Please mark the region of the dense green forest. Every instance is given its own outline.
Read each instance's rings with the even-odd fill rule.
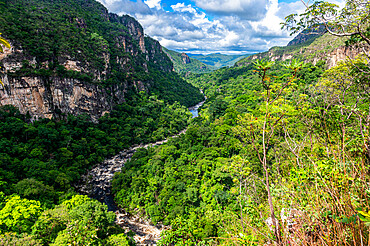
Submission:
[[[342,63],[336,67],[324,72],[324,63],[307,64],[296,73],[285,69],[277,62],[268,73],[270,92],[266,91],[260,74],[251,67],[226,69],[193,78],[204,90],[209,99],[201,111],[201,117],[196,119],[184,135],[162,146],[137,152],[113,182],[117,203],[123,207],[133,209],[139,207],[144,209],[154,222],[161,221],[172,226],[171,230],[166,231],[160,245],[172,243],[179,245],[239,244],[258,245],[277,238],[264,222],[270,215],[266,185],[264,180],[265,170],[261,161],[265,160],[271,182],[269,186],[276,215],[282,222],[281,227],[289,222],[297,226],[305,224],[308,228],[302,231],[284,232],[285,240],[303,240],[308,246],[315,242],[320,245],[330,238],[336,245],[345,242],[352,243],[369,240],[366,228],[359,218],[366,220],[366,212],[369,208],[367,188],[368,177],[367,130],[364,120],[368,113],[369,101],[367,95],[369,89],[366,84],[356,83],[358,77],[346,76],[358,72],[351,62]],[[265,106],[269,95],[278,98],[269,106]],[[268,144],[263,139],[263,127],[268,127],[265,134]],[[293,216],[299,217],[299,221],[286,221]]]
[[[137,152],[129,163],[122,169],[122,173],[116,176],[113,183],[117,203],[123,207],[132,209],[142,207],[154,222],[162,221],[173,226],[173,230],[167,231],[162,244],[166,245],[171,242],[187,245],[203,242],[205,244],[218,241],[208,239],[214,237],[223,237],[231,232],[231,228],[224,228],[220,226],[228,221],[236,218],[240,212],[240,205],[244,207],[242,212],[249,216],[259,216],[259,209],[262,214],[266,214],[261,207],[266,197],[263,184],[252,176],[263,178],[263,170],[257,160],[258,156],[238,133],[241,122],[252,116],[262,117],[263,89],[261,83],[257,83],[258,75],[252,66],[218,70],[211,74],[199,75],[188,79],[204,90],[208,99],[201,112],[201,116],[192,123],[185,134],[178,138],[172,140],[166,145]],[[303,93],[307,93],[309,86],[316,84],[323,71],[324,64],[320,61],[317,65],[307,64],[298,74],[298,79],[290,86],[295,88],[295,93],[285,94],[286,98],[292,97],[288,102],[294,104],[296,97],[302,97]],[[254,192],[256,196],[247,201],[240,203],[241,195],[246,198],[247,194],[240,194],[235,179],[241,178],[245,183],[248,176],[254,184]],[[290,71],[284,70],[281,64],[276,64],[271,71],[271,75],[284,79],[285,73]],[[238,177],[239,168],[243,168],[249,174]],[[295,111],[289,120],[293,122],[298,115]],[[264,223],[255,218],[255,222],[260,226]]]
[[[125,104],[118,105],[112,112],[99,119],[99,123],[93,123],[88,115],[73,116],[69,115],[66,121],[44,119],[35,122],[29,123],[26,115],[20,114],[18,110],[11,106],[5,106],[0,109],[0,159],[1,163],[0,172],[0,230],[4,235],[0,236],[0,240],[18,240],[17,237],[35,239],[39,239],[48,244],[54,241],[57,236],[62,238],[62,233],[66,233],[65,229],[77,230],[76,225],[71,223],[88,223],[87,231],[81,234],[82,240],[79,245],[88,245],[82,242],[99,228],[106,231],[110,227],[114,228],[114,215],[107,214],[107,208],[95,201],[88,199],[87,204],[79,203],[86,211],[77,209],[72,211],[54,205],[69,202],[70,198],[79,199],[73,187],[87,169],[124,149],[136,144],[154,142],[175,134],[186,127],[192,115],[187,108],[177,103],[170,105],[154,96],[149,96],[143,92],[138,97]],[[110,218],[102,224],[93,224],[102,222],[89,221],[92,215],[87,215],[92,208],[91,213],[102,213]],[[106,235],[116,234],[116,228],[109,234],[99,234],[94,243],[106,240]],[[71,220],[68,213],[79,213],[87,218],[79,220],[78,214]],[[56,226],[53,232],[46,231],[52,225]],[[30,211],[21,212],[30,205]],[[19,227],[16,225],[25,223],[24,230],[23,225]],[[38,228],[39,223],[43,223],[42,227]],[[43,237],[52,233],[47,239]],[[19,233],[16,236],[10,233]]]
[[[137,48],[138,60],[132,59],[134,72],[128,76],[115,62],[106,80],[99,81],[91,74],[68,71],[59,66],[59,54],[68,54],[89,61],[94,69],[103,64],[98,49],[107,46],[111,52],[124,52],[114,46],[115,31],[124,29],[120,22],[106,22],[100,4],[88,0],[46,1],[0,0],[0,9],[5,11],[2,27],[7,37],[27,47],[26,51],[37,60],[35,66],[24,62],[19,70],[7,75],[17,77],[31,75],[51,77],[56,76],[76,78],[105,87],[131,79],[151,81],[151,89],[139,91],[132,87],[128,92],[126,102],[117,105],[96,122],[92,122],[89,115],[66,115],[65,119],[42,119],[30,123],[30,116],[9,105],[0,108],[0,245],[134,245],[133,239],[114,223],[115,213],[107,211],[107,206],[76,192],[74,186],[89,168],[133,145],[158,141],[187,128],[186,132],[160,146],[139,149],[114,177],[112,187],[117,205],[131,213],[138,213],[148,216],[154,224],[161,223],[170,226],[163,233],[159,245],[370,245],[370,180],[369,171],[370,151],[369,142],[370,114],[369,57],[366,53],[340,62],[329,69],[324,61],[317,60],[313,63],[292,58],[285,61],[251,60],[230,68],[223,68],[208,74],[188,75],[185,81],[176,74],[163,72],[166,61],[150,64],[147,72],[141,66],[146,59]],[[341,10],[334,21],[326,20],[328,13],[337,16],[334,6],[324,2],[316,2],[301,15],[288,16],[284,25],[290,31],[297,32],[309,26],[325,26],[330,35],[344,35],[346,45],[368,50],[370,46],[369,21],[366,10],[370,10],[369,2],[348,0],[345,8]],[[198,117],[193,119],[186,107],[202,100],[199,88],[208,97]],[[75,20],[76,11],[80,11],[89,28],[82,30],[63,20],[70,15]],[[36,34],[46,26],[39,19],[55,21],[50,33]],[[298,44],[302,50],[316,41]],[[37,35],[42,39],[26,36],[25,31]],[[90,37],[95,41],[84,43],[85,37]],[[89,11],[81,10],[81,5],[88,7]],[[54,16],[48,11],[58,9]],[[74,44],[73,38],[82,39]],[[75,48],[84,51],[74,53]],[[44,67],[45,61],[52,65]],[[113,39],[104,39],[111,34]]]

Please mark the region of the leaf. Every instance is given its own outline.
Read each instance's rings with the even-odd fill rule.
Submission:
[[[369,217],[370,219],[370,214],[366,212],[362,211],[358,211],[359,213],[365,217]]]
[[[4,38],[0,37],[0,43],[2,44],[9,49],[11,48],[11,47],[10,43],[6,40]],[[3,52],[2,50],[1,52]]]

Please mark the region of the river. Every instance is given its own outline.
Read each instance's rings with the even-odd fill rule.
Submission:
[[[199,103],[194,106],[188,108],[190,112],[191,112],[193,116],[191,117],[195,118],[199,116],[199,111],[198,113],[199,108],[203,105],[205,101],[203,101]]]
[[[139,149],[160,145],[167,142],[171,138],[176,137],[186,132],[186,128],[175,135],[167,138],[167,139],[144,145],[136,145],[122,151],[115,156],[94,167],[82,176],[81,184],[77,187],[81,194],[86,194],[104,203],[108,206],[109,211],[114,211],[116,214],[116,223],[126,230],[126,232],[131,231],[135,233],[134,239],[138,245],[156,245],[156,243],[160,238],[160,234],[166,227],[160,224],[155,226],[151,224],[150,220],[144,218],[139,214],[133,215],[128,213],[122,209],[120,209],[115,205],[113,197],[111,193],[111,182],[115,173],[120,171],[126,162],[130,160],[134,153]],[[188,108],[194,118],[199,116],[199,109],[205,102],[204,100],[196,105]]]

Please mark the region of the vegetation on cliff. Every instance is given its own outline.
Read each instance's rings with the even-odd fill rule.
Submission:
[[[289,60],[293,58],[303,60],[309,62],[316,62],[320,60],[326,61],[330,58],[330,54],[339,48],[346,49],[345,43],[345,39],[334,37],[326,33],[327,34],[320,35],[307,40],[301,43],[293,44],[288,46],[278,47],[273,47],[268,51],[250,56],[239,61],[234,66],[244,66],[248,64],[252,64],[255,59],[265,59],[279,61],[285,60]],[[347,54],[343,54],[344,57]],[[334,57],[336,54],[334,52]]]
[[[53,77],[72,78],[96,84],[105,89],[112,98],[113,103],[121,100],[114,96],[117,89],[136,93],[142,90],[146,90],[171,103],[177,101],[186,106],[194,105],[203,98],[197,89],[188,84],[172,71],[172,62],[162,50],[158,42],[148,37],[144,37],[144,30],[136,20],[128,16],[120,16],[108,13],[104,6],[93,0],[86,1],[82,0],[51,1],[1,0],[0,9],[2,19],[0,26],[4,36],[12,42],[14,53],[2,61],[10,64],[21,63],[21,69],[17,68],[13,71],[8,71],[8,75],[18,79],[24,76],[37,76],[49,79],[52,83]],[[68,61],[76,62],[76,67],[71,69],[67,67]],[[137,86],[138,82],[143,86]]]

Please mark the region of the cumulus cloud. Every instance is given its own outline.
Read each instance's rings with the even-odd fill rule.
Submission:
[[[271,38],[276,37],[281,37],[286,36],[286,33],[281,30],[281,26],[280,24],[283,20],[278,14],[279,10],[281,9],[279,5],[278,0],[270,0],[270,3],[266,14],[264,18],[261,20],[257,22],[251,22],[251,24],[256,33],[257,34],[261,37]]]
[[[116,13],[121,15],[122,14],[129,14],[134,15],[138,13],[145,14],[150,14],[151,10],[149,6],[144,2],[142,0],[138,0],[135,2],[128,0],[97,0],[100,2],[108,8],[110,12]],[[152,2],[154,1],[148,0]]]
[[[149,6],[149,8],[151,8],[161,9],[161,0],[146,0],[143,2]]]
[[[305,8],[300,1],[289,3],[280,3],[276,0],[196,0],[181,2],[171,5],[165,0],[132,0],[99,0],[112,12],[120,14],[129,14],[136,18],[143,26],[146,34],[158,40],[163,46],[174,50],[192,53],[210,53],[217,52],[233,54],[238,53],[252,53],[264,51],[275,45],[284,45],[292,39],[288,34],[280,29],[280,22],[282,22],[285,16],[296,11]],[[166,6],[165,10],[162,6]]]
[[[261,19],[265,15],[267,10],[268,0],[195,0],[196,5],[201,8],[208,12],[224,16],[236,15],[243,19],[252,20],[257,20]]]

